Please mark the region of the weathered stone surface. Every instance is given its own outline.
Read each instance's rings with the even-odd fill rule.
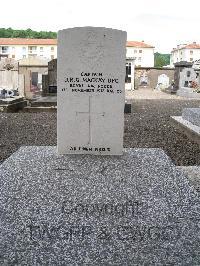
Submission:
[[[122,156],[58,155],[55,147],[22,147],[1,165],[0,194],[1,203],[0,244],[1,255],[0,260],[2,265],[146,265],[199,265],[200,259],[199,241],[200,237],[200,204],[197,192],[190,185],[184,174],[176,168],[161,149],[127,149]]]
[[[199,127],[200,127],[200,108],[184,108],[182,114],[182,118],[186,120]]]
[[[126,52],[126,32],[118,30],[103,28],[84,27],[82,28],[76,28],[59,31],[58,36],[58,119],[58,152],[61,154],[85,154],[108,155],[118,155],[122,154],[123,148],[124,111],[125,93],[125,74]]]

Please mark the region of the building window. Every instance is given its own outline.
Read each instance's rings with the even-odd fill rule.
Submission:
[[[54,55],[51,55],[51,59],[54,59]]]
[[[194,61],[193,60],[193,58],[190,58],[190,62]]]
[[[28,47],[29,51],[30,54],[35,54],[37,50],[37,47],[35,46],[30,46]]]
[[[187,71],[187,77],[190,77],[191,72],[189,71]]]
[[[8,52],[9,47],[7,46],[2,46],[2,54],[7,54]]]
[[[51,51],[54,51],[54,47],[51,47]]]
[[[139,53],[142,53],[142,50],[139,50]]]
[[[26,58],[26,55],[23,55],[23,58]]]
[[[134,53],[137,53],[137,50],[134,50]]]
[[[193,53],[192,49],[191,51],[190,49],[190,55],[194,54]]]
[[[43,47],[40,47],[40,52],[43,52]]]
[[[15,55],[12,55],[12,58],[15,58]]]
[[[138,61],[141,62],[142,58],[140,57],[139,56]]]
[[[22,52],[25,53],[26,53],[26,47],[22,47]]]

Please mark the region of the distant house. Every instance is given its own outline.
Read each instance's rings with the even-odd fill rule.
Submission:
[[[57,39],[37,39],[15,38],[0,38],[0,59],[3,57],[12,58],[16,60],[19,60],[27,58],[35,57],[39,57],[50,60],[57,58]],[[127,60],[134,62],[135,66],[148,67],[154,67],[154,47],[150,45],[143,42],[133,41],[128,41],[127,44],[126,56]]]
[[[126,54],[126,58],[129,59],[133,59],[135,62],[135,66],[138,67],[153,67],[154,65],[154,46],[147,44],[142,41],[143,42],[133,41],[128,41],[126,46],[127,46]]]
[[[198,44],[195,42],[191,43],[193,44],[183,44],[177,45],[177,48],[173,48],[172,52],[171,50],[171,55],[170,62],[172,66],[176,63],[179,62],[184,61],[189,62],[193,62],[200,59],[200,44]]]
[[[49,60],[53,59],[57,57],[57,40],[55,39],[35,39],[15,38],[0,38],[0,61],[2,57],[12,58],[16,60],[24,59],[25,58],[38,57],[45,58]]]

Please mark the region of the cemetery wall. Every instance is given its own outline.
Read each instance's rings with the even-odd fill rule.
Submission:
[[[170,81],[170,84],[174,78],[174,68],[152,68],[140,67],[136,67],[135,70],[135,87],[137,88],[141,86],[140,81],[142,76],[146,76],[148,81],[148,85],[147,86],[153,89],[154,88],[156,87],[158,80],[158,76],[162,74],[164,74],[168,76]]]

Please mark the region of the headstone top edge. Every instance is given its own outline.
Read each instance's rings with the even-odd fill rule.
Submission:
[[[65,32],[75,30],[88,30],[92,29],[97,30],[109,30],[119,32],[121,32],[127,35],[127,32],[123,30],[110,28],[104,27],[100,27],[88,26],[85,26],[81,27],[75,27],[63,29],[58,31],[58,37],[59,35],[59,34]]]

